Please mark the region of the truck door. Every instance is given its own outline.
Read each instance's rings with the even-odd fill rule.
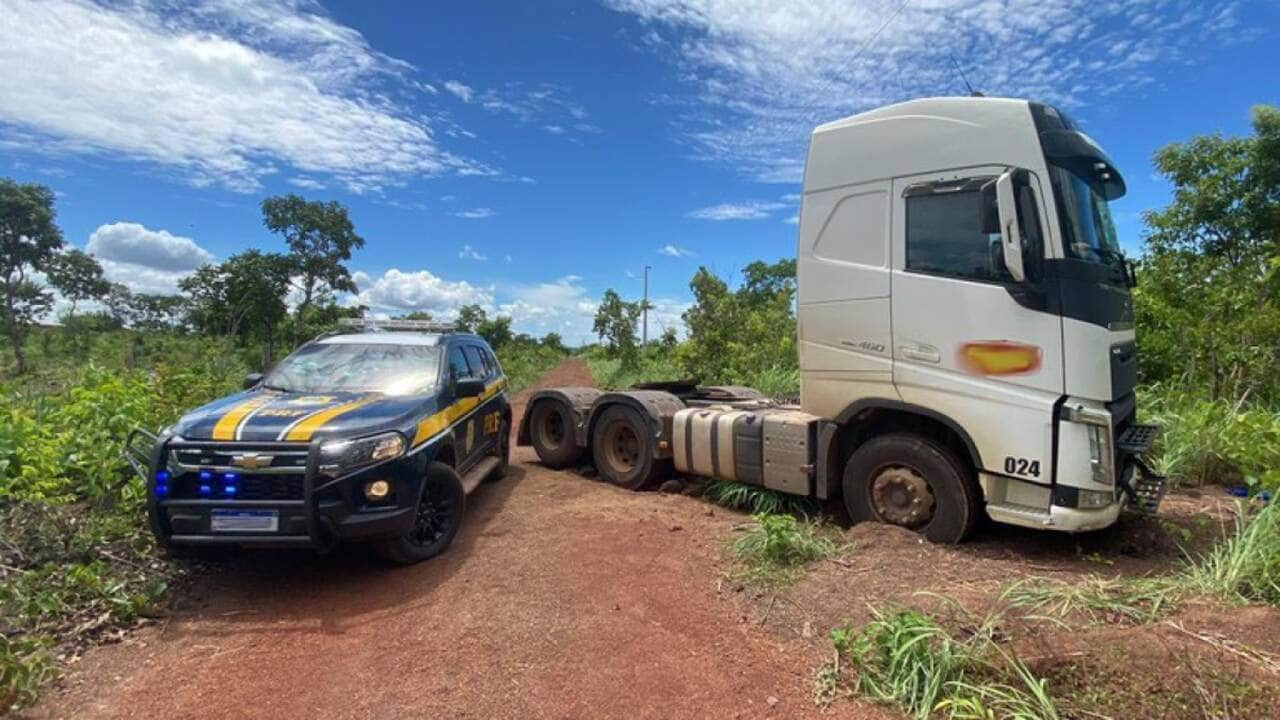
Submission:
[[[1023,254],[1028,283],[1015,283],[1003,264],[993,182],[1006,168],[990,167],[957,173],[931,174],[896,179],[893,184],[894,211],[891,292],[894,382],[903,401],[943,414],[968,434],[978,452],[983,470],[1047,485],[1051,482],[1054,408],[1064,388],[1061,320],[1037,285],[1045,258],[1040,187],[1036,174],[1021,173],[1016,195],[1023,236]]]

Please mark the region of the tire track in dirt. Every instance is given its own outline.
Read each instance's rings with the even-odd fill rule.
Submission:
[[[817,716],[808,693],[813,644],[789,642],[759,625],[748,604],[721,597],[717,588],[719,547],[740,517],[681,496],[626,492],[576,475],[543,469],[528,448],[516,448],[509,478],[476,491],[456,541],[444,556],[410,568],[388,568],[357,546],[323,558],[303,553],[246,553],[198,578],[167,620],[117,645],[91,650],[32,716],[44,718],[615,718],[732,718]],[[586,364],[570,358],[543,376],[535,387],[591,384]],[[877,709],[844,705],[840,715],[882,716]],[[530,388],[515,403],[518,418]]]

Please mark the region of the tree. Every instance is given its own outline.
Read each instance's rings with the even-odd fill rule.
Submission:
[[[299,286],[303,296],[295,312],[300,318],[314,301],[318,290],[327,290],[331,292],[356,292],[357,288],[345,264],[351,257],[352,251],[363,247],[364,239],[356,234],[346,208],[338,202],[308,201],[294,194],[266,198],[261,205],[265,227],[283,236],[289,248],[294,272],[300,276]]]
[[[72,248],[51,256],[46,275],[51,285],[72,303],[67,314],[74,316],[78,302],[89,300],[101,300],[110,292],[111,284],[105,279],[102,266],[92,256],[78,249]]]
[[[675,349],[679,343],[679,337],[676,328],[667,327],[662,332],[659,341],[660,346],[665,350],[669,351]]]
[[[36,184],[20,184],[8,178],[0,180],[0,287],[4,302],[0,323],[12,346],[18,374],[27,370],[23,345],[31,325],[52,308],[52,296],[28,276],[33,272],[46,272],[55,254],[63,245],[62,233],[55,223],[54,192],[47,187]]]
[[[420,311],[414,311],[397,317],[396,319],[415,321],[432,321],[432,316],[430,312],[418,310]]]
[[[544,347],[551,349],[558,353],[562,353],[566,351],[563,342],[562,337],[559,333],[553,332],[548,332],[543,338],[541,342]]]
[[[182,316],[186,309],[186,301],[180,296],[139,293],[130,296],[127,307],[130,324],[137,329],[152,331],[171,331],[180,325]]]
[[[483,308],[476,304],[469,304],[460,307],[454,323],[459,331],[466,332],[475,332],[477,327],[487,320],[487,315]]]
[[[1146,255],[1141,264],[1140,283],[1134,294],[1142,354],[1140,360],[1144,382],[1178,381],[1204,390],[1211,398],[1238,402],[1260,394],[1272,402],[1280,401],[1280,249],[1280,108],[1261,106],[1253,109],[1253,137],[1200,136],[1161,148],[1154,157],[1157,170],[1175,186],[1169,206],[1144,213]]]
[[[496,348],[507,345],[513,341],[513,333],[511,328],[512,318],[505,316],[497,316],[492,319],[486,319],[479,322],[475,329],[476,333],[485,339],[492,347]]]
[[[632,366],[638,361],[637,342],[635,332],[635,327],[641,312],[640,303],[624,301],[613,289],[608,289],[604,294],[594,319],[593,330],[604,343],[610,356],[621,359],[625,366]]]
[[[273,356],[276,328],[289,314],[285,299],[290,286],[290,276],[294,266],[289,258],[279,254],[250,250],[232,256],[219,265],[204,265],[178,284],[189,296],[188,322],[200,332],[233,336],[245,343],[258,339],[262,345],[262,364],[269,364]]]
[[[676,350],[681,364],[690,375],[704,382],[751,383],[758,374],[775,369],[794,369],[797,365],[795,338],[796,327],[793,306],[795,287],[795,264],[793,260],[781,260],[772,264],[756,261],[743,268],[744,283],[735,291],[728,284],[705,268],[699,268],[690,284],[696,302],[682,315],[689,330],[688,341]]]

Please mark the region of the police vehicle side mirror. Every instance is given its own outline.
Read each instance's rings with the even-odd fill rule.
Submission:
[[[485,385],[484,380],[467,378],[457,380],[455,384],[455,393],[458,398],[471,397],[476,397],[482,395],[485,389]]]
[[[262,373],[250,373],[243,379],[243,389],[251,389],[259,384],[262,380],[264,376]]]

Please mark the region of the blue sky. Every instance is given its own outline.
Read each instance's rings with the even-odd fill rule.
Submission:
[[[513,316],[519,329],[585,340],[594,306],[606,287],[638,297],[642,266],[651,264],[651,294],[659,305],[651,326],[678,325],[692,273],[702,264],[730,279],[748,261],[794,256],[796,197],[807,132],[814,124],[908,97],[964,93],[951,57],[986,94],[1032,97],[1061,105],[1106,147],[1128,178],[1130,193],[1114,208],[1125,247],[1139,249],[1141,211],[1164,203],[1169,192],[1150,167],[1154,149],[1199,132],[1245,133],[1252,104],[1280,102],[1280,7],[1276,2],[1148,0],[818,0],[788,4],[755,0],[637,0],[441,3],[220,0],[195,6],[158,0],[0,0],[0,175],[53,186],[66,239],[95,253],[114,279],[146,291],[168,291],[195,266],[248,248],[281,249],[281,242],[263,229],[257,203],[267,195],[289,192],[346,203],[367,245],[353,260],[362,301],[387,314],[423,308],[443,317],[470,301]]]

